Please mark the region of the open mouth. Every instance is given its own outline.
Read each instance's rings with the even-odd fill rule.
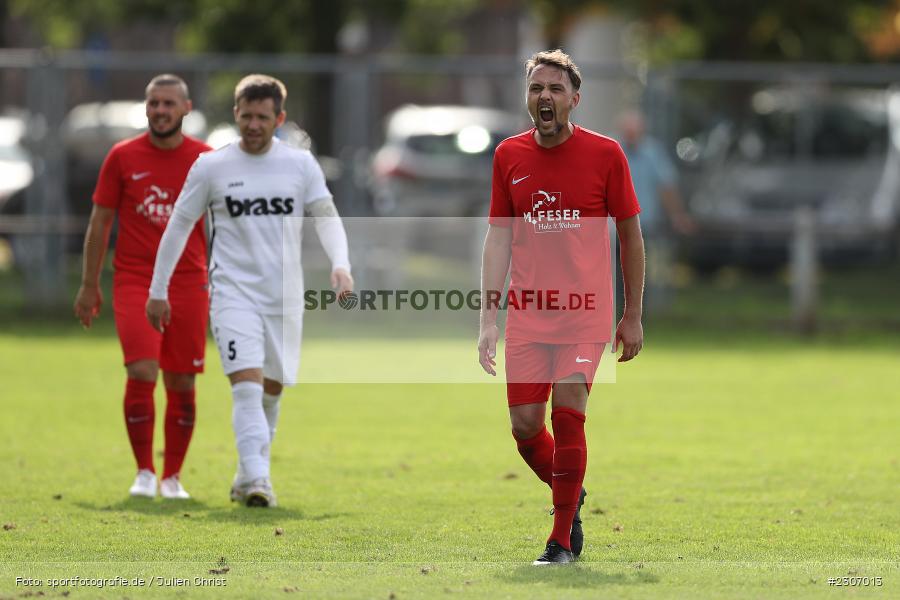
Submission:
[[[541,121],[545,123],[550,123],[553,119],[553,109],[549,106],[543,106],[539,108],[539,116]]]

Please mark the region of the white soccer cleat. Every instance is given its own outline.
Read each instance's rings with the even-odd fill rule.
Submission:
[[[236,475],[233,481],[230,492],[230,500],[234,502],[238,502],[243,504],[246,498],[247,489],[249,488],[251,482],[243,480],[237,475]]]
[[[132,497],[138,497],[155,498],[157,493],[157,475],[148,469],[140,469],[137,474],[133,484],[128,491]]]
[[[234,502],[238,502],[243,504],[246,498],[246,492],[251,482],[246,476],[239,460],[238,462],[237,468],[230,491],[230,500]]]
[[[190,499],[191,497],[189,493],[185,490],[180,481],[178,475],[174,475],[160,481],[160,493],[163,498],[168,499]]]
[[[246,488],[243,502],[248,507],[275,507],[277,504],[275,495],[271,485],[271,481],[267,478],[258,478],[250,483]]]

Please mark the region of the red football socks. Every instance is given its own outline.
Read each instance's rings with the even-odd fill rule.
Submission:
[[[545,426],[541,431],[532,438],[521,440],[515,437],[519,453],[528,465],[543,482],[551,486],[554,451],[554,440]]]
[[[578,504],[586,467],[587,451],[584,430],[585,415],[573,409],[562,407],[552,410],[551,418],[556,447],[553,457],[552,472],[552,495],[554,507],[554,525],[548,541],[555,541],[567,549],[571,549],[570,532]]]
[[[124,411],[127,431],[138,468],[154,471],[152,452],[155,414],[153,393],[155,386],[155,382],[137,380],[128,378],[126,386],[124,404]]]
[[[167,404],[164,427],[165,441],[163,479],[179,474],[187,452],[194,428],[195,412],[195,390],[177,391],[166,388]]]

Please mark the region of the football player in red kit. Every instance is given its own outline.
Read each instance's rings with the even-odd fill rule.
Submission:
[[[211,149],[207,145],[182,133],[182,121],[192,108],[186,83],[177,76],[165,74],[152,78],[145,91],[148,132],[114,145],[103,163],[93,197],[94,204],[85,238],[82,283],[74,303],[75,315],[87,329],[99,314],[103,301],[99,281],[113,221],[118,214],[119,224],[114,261],[113,312],[127,375],[124,402],[125,424],[139,471],[130,490],[131,496],[156,497],[157,482],[152,453],[155,411],[153,393],[161,368],[167,396],[164,463],[159,489],[163,498],[190,498],[178,478],[195,424],[195,373],[203,372],[208,308],[206,244],[202,221],[197,222],[173,280],[172,303],[182,307],[175,313],[182,322],[163,333],[155,331],[146,320],[144,312],[158,244],[190,167],[201,153]]]
[[[631,360],[641,349],[643,337],[641,321],[644,268],[644,252],[638,217],[639,209],[623,150],[614,140],[570,123],[570,113],[580,102],[581,75],[571,58],[559,50],[536,53],[526,64],[527,107],[535,128],[503,141],[495,151],[489,227],[484,246],[482,273],[483,298],[478,349],[483,370],[495,376],[498,301],[508,273],[510,277],[505,343],[507,394],[513,436],[523,459],[552,491],[554,523],[543,554],[533,563],[537,565],[571,562],[582,552],[583,538],[580,511],[586,495],[583,485],[587,456],[584,426],[588,394],[606,343],[623,346],[619,362]],[[620,241],[626,302],[623,317],[613,333],[613,295],[607,218],[614,217]],[[545,426],[546,402],[552,397],[552,436]]]

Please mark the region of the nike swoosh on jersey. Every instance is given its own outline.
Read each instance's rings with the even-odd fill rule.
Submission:
[[[577,356],[575,360],[576,363],[590,363],[593,362],[589,359],[583,358],[579,356]]]
[[[131,176],[132,180],[136,181],[144,178],[150,175],[151,173],[150,171],[146,171],[148,172],[134,173]]]
[[[524,180],[530,177],[530,174],[519,178],[513,178],[512,181],[512,185],[515,185]]]

